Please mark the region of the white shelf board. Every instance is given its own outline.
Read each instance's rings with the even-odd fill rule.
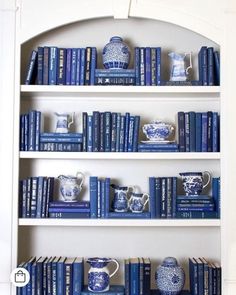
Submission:
[[[38,219],[31,218],[27,219],[23,218],[19,218],[19,226],[61,226],[65,227],[70,226],[75,226],[98,227],[122,226],[127,227],[146,227],[144,226],[153,227],[220,227],[221,223],[219,219],[175,219],[162,220],[148,219],[149,220],[141,219],[82,219],[55,219],[51,218],[45,219],[44,218]]]
[[[20,152],[20,158],[23,159],[68,159],[91,160],[149,160],[216,160],[220,159],[220,153],[191,153],[183,152],[185,153],[175,152],[170,152],[166,153],[162,152],[156,153],[152,152],[152,153],[141,153],[134,152],[130,153],[126,152],[109,152],[104,153],[96,152]]]
[[[44,94],[53,94],[57,95],[61,93],[62,94],[74,94],[97,93],[95,94],[102,93],[140,93],[144,94],[151,93],[220,93],[220,86],[75,86],[53,85],[21,85],[21,93],[27,93],[31,94],[35,93]]]

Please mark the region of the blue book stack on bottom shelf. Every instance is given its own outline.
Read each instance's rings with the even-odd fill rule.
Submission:
[[[125,294],[124,287],[125,286],[119,285],[111,285],[108,291],[102,292],[93,292],[88,290],[88,286],[84,286],[86,287],[82,290],[81,295],[92,295],[90,294],[97,295],[123,295]]]

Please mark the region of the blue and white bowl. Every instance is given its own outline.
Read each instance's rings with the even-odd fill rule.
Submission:
[[[155,122],[147,124],[144,125],[142,129],[147,138],[151,141],[163,141],[168,139],[172,136],[174,131],[174,127],[170,124],[160,121],[155,121]]]
[[[106,69],[127,69],[129,64],[130,56],[130,52],[128,46],[124,43],[122,38],[117,36],[115,36],[111,38],[109,43],[104,46],[102,56],[103,60],[103,64]]]

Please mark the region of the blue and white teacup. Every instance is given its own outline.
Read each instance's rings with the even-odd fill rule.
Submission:
[[[179,174],[182,178],[183,186],[186,196],[196,195],[200,195],[203,189],[209,185],[211,179],[211,175],[210,172],[206,171],[204,172],[187,172],[179,173]],[[206,183],[204,185],[204,177],[206,174],[208,178]]]
[[[157,120],[152,123],[146,124],[144,124],[142,129],[144,134],[145,134],[149,141],[163,141],[168,139],[172,136],[174,131],[174,127],[170,124],[160,121]]]

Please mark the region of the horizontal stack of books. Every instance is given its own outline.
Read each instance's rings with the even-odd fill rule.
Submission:
[[[53,132],[55,133],[41,133],[40,136],[40,151],[52,151],[57,152],[55,151],[66,152],[81,152],[82,150],[83,134],[81,133],[57,133]]]
[[[202,46],[198,54],[198,59],[199,75],[199,79],[201,82],[203,86],[207,86],[220,85],[220,57],[219,52],[212,47]]]
[[[88,115],[88,112],[83,112],[83,151],[92,152],[137,152],[138,150],[139,131],[140,125],[140,116],[134,116],[127,112],[125,115],[121,115],[121,113],[109,112],[102,112],[94,111],[92,115]]]
[[[197,196],[183,196],[177,195],[177,177],[150,177],[149,180],[150,208],[151,218],[168,218],[199,219],[203,218],[212,219],[220,218],[220,178],[212,177],[212,196],[201,195]]]
[[[49,208],[48,210],[50,219],[51,218],[90,218],[90,202],[88,201],[65,202],[62,201],[54,201],[49,203]]]
[[[45,177],[41,176],[39,177],[30,177],[26,179],[20,180],[19,191],[19,216],[23,218],[44,218],[48,217],[48,212],[49,202],[52,201],[53,196],[54,184],[54,177]]]
[[[125,262],[125,294],[130,295],[141,294],[150,295],[151,289],[151,262],[149,258],[144,258],[138,257],[140,258],[134,258],[126,259]]]
[[[178,112],[178,129],[179,151],[182,152],[220,152],[220,118],[217,112],[210,111],[201,113],[199,112],[194,112]]]
[[[157,86],[161,85],[161,47],[136,47],[135,49],[134,58],[136,77],[136,85],[139,86]]]
[[[133,69],[96,69],[95,72],[95,85],[135,85],[135,70]]]
[[[27,85],[31,84],[44,85],[95,85],[95,70],[97,66],[97,51],[95,47],[77,48],[58,48],[54,46],[38,47],[38,50],[33,50],[30,57],[26,75],[25,84]]]
[[[32,110],[31,111],[25,114],[21,114],[20,117],[20,151],[39,151],[40,149],[40,142],[41,122],[41,111]]]
[[[138,152],[179,152],[179,146],[177,143],[173,142],[166,142],[168,143],[162,142],[158,142],[160,143],[149,141],[145,141],[147,142],[143,142],[138,145]]]
[[[31,257],[28,261],[20,263],[18,266],[27,269],[30,275],[30,281],[26,286],[22,287],[17,287],[17,295],[30,294],[67,294],[80,295],[83,288],[84,280],[84,265],[83,258],[79,257],[72,258],[62,257]]]
[[[221,283],[222,282],[221,275],[221,267],[218,263],[212,262],[209,261],[204,258],[189,258],[189,267],[190,289],[190,293],[194,295],[211,294],[221,295]]]

